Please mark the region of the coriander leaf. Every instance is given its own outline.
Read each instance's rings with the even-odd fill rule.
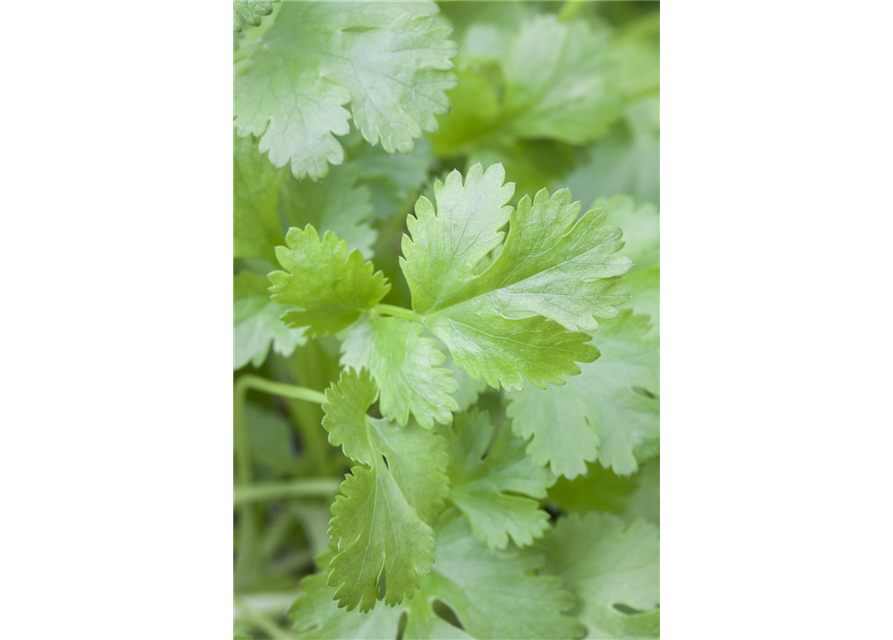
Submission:
[[[285,178],[281,191],[283,209],[289,226],[302,228],[309,224],[323,232],[330,231],[346,242],[350,250],[357,250],[367,257],[372,257],[372,248],[378,233],[372,229],[368,221],[372,214],[371,195],[369,188],[358,183],[358,168],[351,163],[330,170],[326,177],[318,182],[300,181],[289,175]]]
[[[609,56],[609,42],[607,34],[593,32],[584,21],[562,24],[552,15],[540,15],[525,23],[513,43],[504,64],[506,87],[505,110],[516,136],[527,138],[552,138],[574,144],[596,139],[603,134],[619,114],[621,103],[619,90],[616,84],[616,71]]]
[[[363,257],[356,249],[348,255],[347,243],[339,240],[335,234],[327,232],[321,241],[314,226],[309,225],[304,229],[290,228],[286,236],[287,247],[276,247],[276,255],[280,265],[287,270],[270,273],[272,300],[278,303],[294,305],[300,309],[288,311],[281,320],[291,327],[307,327],[306,334],[311,337],[339,331],[350,325],[366,310],[370,309],[384,297],[390,288],[381,272],[373,273],[373,263],[363,261]]]
[[[566,587],[577,595],[579,603],[574,613],[588,628],[587,638],[638,638],[659,636],[659,534],[657,526],[639,520],[627,526],[616,516],[592,512],[584,515],[574,514],[560,520],[541,543],[547,557],[546,572],[561,578]],[[628,614],[623,612],[615,605],[622,605],[644,613]]]
[[[624,279],[624,287],[630,292],[631,296],[627,306],[631,307],[634,313],[643,314],[649,316],[655,331],[659,333],[659,327],[660,315],[659,311],[660,297],[660,267],[657,266],[638,272]]]
[[[445,113],[450,106],[444,92],[456,85],[454,76],[448,71],[457,46],[448,39],[450,28],[436,15],[435,3],[356,3],[286,2],[252,55],[247,72],[235,79],[235,123],[240,135],[260,135],[260,151],[268,152],[275,167],[290,163],[295,177],[321,178],[327,173],[329,164],[340,164],[345,156],[336,136],[348,134],[350,116],[370,144],[380,143],[388,153],[409,151],[423,132],[436,130],[435,114]]]
[[[483,377],[491,386],[521,389],[521,373],[542,389],[547,382],[562,385],[565,376],[580,373],[576,362],[592,362],[599,355],[585,334],[571,332],[579,328],[598,328],[594,316],[612,318],[618,314],[614,306],[626,300],[626,292],[618,286],[619,278],[632,265],[628,258],[614,255],[622,246],[620,229],[603,225],[605,212],[591,211],[578,220],[579,203],[570,203],[570,194],[563,189],[551,197],[542,189],[532,203],[528,197],[522,198],[516,212],[506,205],[512,194],[512,184],[503,186],[504,172],[501,165],[492,165],[485,174],[479,164],[469,169],[464,184],[458,171],[451,172],[445,183],[435,182],[436,215],[433,204],[424,197],[416,204],[416,215],[406,218],[411,238],[404,235],[401,265],[411,290],[413,309],[422,316],[427,327],[447,344],[457,364],[476,378]],[[499,245],[504,233],[499,229],[511,218],[509,233],[501,253],[482,274],[474,275],[482,260]]]
[[[279,192],[285,173],[275,168],[257,149],[256,141],[253,137],[240,138],[234,135],[233,182],[233,211],[234,233],[233,240],[234,258],[273,258],[273,247],[282,240],[282,225],[278,214]]]
[[[538,191],[532,205],[528,196],[523,197],[511,218],[510,230],[501,254],[481,276],[473,279],[457,299],[488,298],[490,304],[504,314],[535,313],[555,321],[570,330],[597,329],[598,324],[593,317],[614,318],[619,314],[614,307],[627,300],[627,292],[619,287],[620,277],[632,267],[631,259],[615,254],[623,245],[621,228],[604,224],[606,213],[604,209],[592,209],[579,218],[580,202],[571,202],[571,193],[565,189],[558,191],[551,197],[545,189]]]
[[[390,317],[372,317],[355,326],[342,344],[342,364],[359,369],[364,367],[370,371],[380,390],[380,404],[382,416],[406,426],[411,411],[417,422],[426,429],[432,429],[435,422],[448,425],[452,419],[452,411],[458,410],[458,405],[450,395],[458,388],[449,371],[439,367],[446,361],[433,340],[421,336],[423,325],[413,321]]]
[[[513,431],[530,442],[527,451],[538,465],[550,464],[553,473],[571,478],[586,472],[586,462],[596,459],[619,474],[630,474],[638,469],[636,449],[647,442],[656,440],[659,434],[659,336],[654,332],[646,317],[633,315],[626,309],[616,321],[603,323],[599,333],[601,357],[597,362],[583,367],[582,375],[568,380],[567,385],[543,390],[527,388],[523,392],[509,394],[508,414],[513,420]]]
[[[468,519],[475,535],[491,547],[506,548],[509,536],[517,546],[528,546],[548,529],[548,514],[539,508],[537,500],[546,497],[546,489],[556,481],[549,469],[538,466],[525,454],[525,442],[511,434],[507,423],[502,426],[494,441],[489,414],[475,410],[457,415],[452,426],[448,427],[450,463],[450,499]]]
[[[403,640],[441,639],[446,638],[511,639],[578,638],[584,631],[582,625],[566,613],[574,604],[573,596],[562,588],[556,578],[531,574],[544,563],[541,553],[532,549],[498,551],[490,549],[473,535],[467,522],[453,513],[447,513],[437,525],[437,558],[430,574],[422,578],[420,592],[394,609],[379,607],[366,614],[349,613],[337,607],[331,600],[333,590],[315,575],[302,580],[302,592],[287,612],[301,638],[367,638],[372,639],[397,638],[400,618],[405,610],[407,620]],[[438,600],[454,611],[463,629],[452,626],[437,615],[433,606]]]
[[[233,32],[241,32],[244,24],[255,27],[260,25],[262,17],[270,15],[273,10],[272,3],[278,0],[233,0]]]
[[[390,218],[398,214],[405,214],[404,206],[409,207],[408,199],[418,192],[428,178],[428,171],[433,162],[430,143],[423,138],[415,144],[411,152],[390,154],[379,146],[371,146],[365,143],[353,146],[350,151],[351,160],[364,184],[371,191],[371,201],[373,208],[372,217],[377,220]]]
[[[342,494],[336,497],[329,534],[338,546],[338,554],[331,560],[328,584],[337,587],[334,597],[349,610],[359,606],[362,612],[373,608],[377,598],[392,606],[412,596],[433,561],[434,535],[428,524],[440,510],[448,489],[445,472],[447,460],[444,438],[412,424],[402,428],[382,419],[371,418],[366,413],[379,394],[368,371],[355,372],[351,369],[342,374],[338,382],[326,391],[323,425],[333,446],[341,446],[346,456],[366,466],[354,466],[342,486]]]
[[[233,339],[234,360],[233,369],[238,369],[250,362],[256,367],[260,367],[265,361],[271,346],[275,352],[285,357],[290,356],[296,347],[304,344],[306,339],[302,330],[290,329],[278,319],[289,307],[272,302],[267,289],[268,283],[266,277],[244,272],[235,276],[233,288],[234,292],[233,319],[234,330]]]

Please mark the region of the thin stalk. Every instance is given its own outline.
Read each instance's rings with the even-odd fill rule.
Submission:
[[[278,624],[272,619],[249,608],[239,599],[234,599],[234,603],[239,610],[244,620],[248,623],[261,630],[273,639],[292,639],[296,637],[293,633]]]
[[[234,488],[233,501],[234,507],[257,502],[264,502],[290,498],[313,497],[332,497],[338,492],[341,480],[332,478],[312,478],[280,483],[257,484],[251,486]]]
[[[418,321],[422,321],[421,317],[410,309],[387,304],[378,304],[371,310],[375,313],[389,315]]]
[[[252,375],[239,377],[234,386],[234,441],[236,460],[236,491],[251,489],[252,475],[250,452],[248,446],[244,412],[247,393],[251,389],[271,394],[318,403],[325,402],[325,395],[315,390],[271,381]],[[240,537],[234,572],[234,583],[237,588],[244,588],[250,581],[258,551],[257,520],[257,510],[250,500],[242,503],[240,508],[239,529]]]

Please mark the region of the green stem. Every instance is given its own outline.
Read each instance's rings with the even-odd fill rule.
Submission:
[[[263,502],[289,498],[310,497],[330,497],[336,494],[341,483],[340,479],[324,478],[311,478],[282,483],[259,484],[251,486],[234,488],[233,501],[234,507],[256,502]]]
[[[567,22],[577,13],[584,3],[584,0],[569,0],[563,4],[563,5],[559,11],[558,16],[558,20],[561,22]]]
[[[249,608],[239,599],[234,599],[234,603],[241,613],[244,620],[255,627],[261,630],[273,639],[291,639],[296,637],[295,635],[275,622],[274,620]]]
[[[325,395],[315,390],[270,381],[254,375],[246,375],[239,378],[234,384],[234,432],[236,463],[236,493],[240,490],[250,490],[252,475],[250,452],[248,446],[244,412],[247,393],[251,389],[268,393],[312,402],[321,403],[325,401]],[[251,580],[251,573],[256,565],[256,558],[258,551],[257,512],[250,500],[242,503],[240,510],[239,527],[240,537],[234,572],[234,583],[237,589],[245,587]]]
[[[326,398],[323,393],[312,389],[284,383],[275,382],[253,375],[246,375],[239,378],[236,383],[236,393],[243,389],[245,390],[252,389],[274,395],[321,404],[326,402]]]
[[[411,310],[405,308],[387,304],[378,304],[370,311],[376,313],[400,317],[417,321],[422,321],[421,317]]]

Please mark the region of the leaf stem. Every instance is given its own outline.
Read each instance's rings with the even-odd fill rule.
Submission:
[[[234,488],[233,499],[234,507],[254,502],[262,502],[286,498],[309,497],[330,497],[337,493],[341,482],[339,479],[329,478],[309,478],[289,482],[258,484],[250,486]]]
[[[404,318],[421,322],[422,318],[412,310],[388,304],[377,304],[371,311],[375,313],[384,314]]]
[[[248,390],[254,390],[322,404],[325,400],[324,394],[311,389],[270,381],[255,375],[245,375],[237,379],[234,385],[233,399],[234,405],[233,417],[236,464],[236,490],[250,490],[252,475],[250,453],[247,442],[247,432],[245,422],[245,404]],[[257,512],[250,500],[242,503],[239,520],[239,547],[234,570],[234,582],[237,588],[242,588],[250,582],[257,554]]]

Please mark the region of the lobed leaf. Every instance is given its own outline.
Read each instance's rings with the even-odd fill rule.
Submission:
[[[569,379],[565,386],[548,388],[544,390],[528,388],[522,392],[509,394],[507,411],[516,434],[530,441],[527,451],[538,465],[549,464],[555,474],[572,478],[586,472],[586,462],[597,460],[619,474],[629,474],[637,470],[637,449],[659,437],[659,335],[654,332],[646,317],[634,315],[625,309],[618,320],[602,324],[599,336],[602,356],[597,362],[584,366],[581,376]]]
[[[433,2],[405,3],[357,3],[286,2],[251,57],[248,70],[235,79],[235,125],[241,135],[253,134],[260,137],[260,152],[269,152],[270,161],[279,168],[289,163],[296,178],[308,176],[315,180],[327,175],[329,164],[340,164],[345,154],[336,136],[348,134],[350,117],[369,144],[380,143],[387,153],[408,152],[423,132],[436,130],[435,114],[445,113],[450,106],[444,92],[455,86],[455,78],[449,71],[456,47],[448,38],[450,30],[435,14],[438,9]]]
[[[363,261],[363,256],[356,249],[348,255],[348,246],[333,233],[327,232],[321,241],[314,227],[309,225],[304,229],[291,228],[286,235],[287,247],[276,247],[276,256],[280,264],[286,271],[276,271],[269,275],[273,301],[299,307],[284,314],[281,320],[291,327],[307,327],[306,334],[311,337],[338,332],[356,321],[364,311],[370,309],[384,297],[390,288],[381,272],[373,273],[373,263]]]
[[[350,368],[326,393],[323,424],[332,445],[341,446],[346,456],[366,466],[354,466],[342,486],[342,494],[336,497],[329,533],[339,551],[331,560],[328,584],[337,588],[334,597],[349,610],[358,606],[362,612],[373,608],[377,598],[392,606],[412,596],[433,561],[434,535],[426,520],[431,521],[440,510],[448,489],[445,472],[447,461],[444,438],[412,424],[401,428],[385,420],[372,418],[366,413],[378,396],[375,384],[367,371],[356,372]]]
[[[548,529],[548,514],[539,508],[538,499],[546,498],[546,491],[557,479],[548,469],[536,465],[525,453],[525,443],[510,432],[508,424],[504,424],[493,440],[494,430],[487,413],[475,410],[457,415],[452,426],[446,429],[449,435],[450,475],[450,499],[467,518],[475,535],[490,547],[505,548],[510,537],[517,546],[528,546]]]
[[[583,515],[573,514],[559,520],[557,525],[541,542],[547,558],[546,572],[561,578],[566,587],[577,595],[579,602],[574,614],[587,626],[587,638],[634,638],[659,637],[659,531],[655,525],[639,520],[628,526],[616,516],[592,512]],[[617,605],[642,612],[632,614],[623,612]]]
[[[434,341],[421,336],[424,327],[416,322],[399,318],[374,316],[354,326],[342,344],[342,364],[359,369],[364,368],[370,371],[380,390],[380,407],[383,416],[404,426],[408,423],[410,411],[422,428],[433,429],[435,422],[448,425],[452,420],[452,411],[458,410],[458,405],[450,395],[459,389],[449,370],[440,367],[445,361],[445,355],[438,350]]]

